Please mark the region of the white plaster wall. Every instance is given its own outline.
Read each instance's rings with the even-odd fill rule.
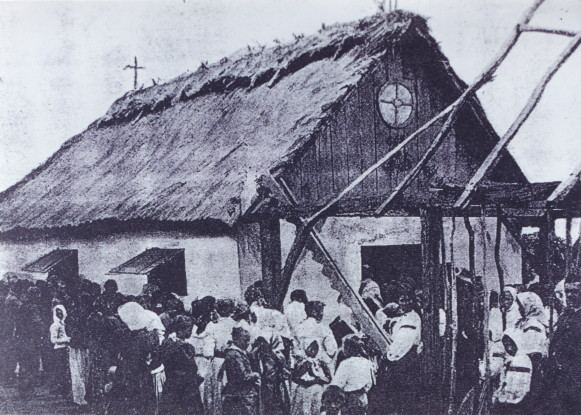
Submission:
[[[79,272],[89,279],[101,284],[112,276],[106,274],[110,269],[123,263],[147,249],[152,247],[167,248],[184,248],[188,286],[188,296],[183,298],[188,308],[193,299],[205,296],[240,298],[240,280],[238,266],[237,240],[227,236],[215,237],[196,237],[178,232],[139,232],[118,234],[96,239],[79,240],[53,239],[39,242],[19,243],[0,242],[0,276],[9,271],[19,271],[23,266],[56,248],[79,249]],[[134,278],[136,284],[143,284],[139,278]],[[131,278],[136,276],[126,275]]]
[[[357,290],[361,281],[361,246],[370,245],[420,244],[421,227],[419,218],[346,218],[334,217],[327,219],[320,232],[322,241],[344,275]],[[286,303],[290,301],[290,292],[296,289],[305,289],[310,300],[316,300],[323,301],[326,305],[324,321],[330,322],[339,314],[339,306],[337,299],[339,293],[331,287],[331,282],[322,272],[322,265],[312,259],[311,251],[305,251],[297,266],[292,278],[287,296]],[[294,240],[295,226],[281,220],[281,243],[283,264]]]

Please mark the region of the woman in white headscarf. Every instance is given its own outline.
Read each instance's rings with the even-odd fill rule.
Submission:
[[[517,302],[522,315],[521,319],[517,322],[516,327],[523,331],[523,351],[530,355],[536,353],[546,357],[547,351],[547,333],[548,321],[541,298],[536,294],[532,292],[523,292],[517,295]]]
[[[53,322],[50,328],[51,342],[54,346],[54,371],[56,386],[56,392],[61,396],[65,397],[69,394],[71,381],[69,370],[69,346],[70,338],[67,334],[65,328],[65,321],[67,314],[65,307],[59,304],[53,308]]]
[[[533,366],[529,357],[524,351],[522,346],[523,344],[522,331],[514,328],[508,328],[503,335],[502,342],[506,351],[506,356],[503,370],[501,374],[500,385],[493,395],[493,400],[495,404],[494,409],[494,414],[509,414],[514,415],[531,413],[526,409],[530,408],[530,396],[533,372]]]
[[[374,281],[370,279],[364,279],[361,284],[361,296],[374,316],[379,309],[383,308],[383,300],[381,295],[381,291],[379,285]]]
[[[508,286],[504,288],[502,296],[502,305],[504,310],[506,314],[506,329],[516,327],[517,322],[521,319],[521,316],[518,304],[516,301],[517,297],[517,290],[513,287]]]

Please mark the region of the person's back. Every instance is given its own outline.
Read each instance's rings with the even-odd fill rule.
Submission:
[[[258,389],[260,385],[260,375],[252,370],[250,359],[246,351],[250,343],[250,333],[246,330],[236,326],[232,331],[232,343],[226,351],[224,366],[224,372],[228,381],[222,392],[223,400],[223,410],[225,414],[248,415],[253,415],[258,413]]]

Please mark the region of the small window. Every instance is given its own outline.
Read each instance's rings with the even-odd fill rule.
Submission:
[[[136,285],[140,285],[142,281],[137,276],[147,276],[147,282],[155,284],[163,291],[172,292],[181,296],[187,295],[187,282],[185,268],[185,249],[172,249],[150,248],[119,266],[112,269],[109,274],[131,274],[126,277],[131,278],[135,276]],[[128,285],[116,279],[120,287]]]
[[[55,276],[67,282],[70,282],[78,277],[79,268],[78,267],[78,250],[74,249],[57,249],[39,258],[35,261],[26,265],[22,270],[28,272],[34,273],[38,275],[38,279],[45,279],[49,277]]]
[[[385,122],[392,127],[398,127],[403,125],[411,116],[413,107],[413,98],[411,93],[406,87],[399,83],[387,83],[381,90],[378,97],[378,103],[380,112]]]

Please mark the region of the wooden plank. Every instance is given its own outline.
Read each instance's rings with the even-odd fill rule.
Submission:
[[[373,97],[374,112],[376,113],[375,120],[375,142],[376,154],[379,157],[389,151],[390,145],[395,138],[394,131],[387,126],[378,110],[377,98],[383,85],[388,81],[388,71],[386,63],[381,60],[377,65],[376,70],[374,73],[373,86],[374,90]],[[377,194],[386,194],[391,187],[391,179],[390,172],[392,169],[392,164],[386,163],[383,168],[377,169]]]
[[[359,176],[362,172],[362,151],[361,146],[360,119],[358,115],[359,109],[358,107],[359,103],[357,90],[355,90],[348,99],[345,105],[344,115],[346,137],[347,137],[348,158],[349,176],[350,180],[351,180]],[[362,184],[353,189],[353,195],[357,197],[362,195]]]
[[[581,178],[581,162],[566,179],[562,181],[548,198],[547,201],[549,203],[557,203],[565,199]]]
[[[348,153],[344,129],[344,123],[341,117],[342,111],[339,111],[332,125],[331,131],[332,135],[332,146],[333,168],[335,187],[339,189],[345,188],[349,182],[348,177],[348,158],[347,151]]]
[[[320,188],[319,201],[323,202],[333,195],[334,189],[332,157],[331,140],[328,125],[321,132],[317,141],[319,144],[319,169],[321,178],[320,179],[321,184]]]
[[[317,198],[318,191],[317,186],[317,166],[316,147],[314,143],[312,143],[305,147],[305,152],[301,158],[301,174],[302,180],[301,180],[303,200],[307,203],[312,204]]]
[[[546,72],[529,98],[526,104],[503,137],[499,141],[471,179],[467,185],[465,190],[454,206],[457,208],[462,208],[466,207],[475,189],[484,179],[489,171],[491,171],[498,164],[501,154],[516,135],[524,123],[528,118],[540,100],[550,80],[577,48],[581,42],[581,31],[575,37]]]
[[[375,111],[373,89],[371,82],[371,75],[366,75],[360,83],[358,87],[359,103],[359,112],[360,124],[359,122],[361,151],[362,172],[375,163],[376,159],[375,136]],[[368,176],[361,182],[362,194],[371,196],[376,194],[377,177],[376,173]]]
[[[552,34],[570,37],[573,37],[577,34],[573,31],[570,31],[561,29],[551,28],[539,27],[528,25],[520,25],[518,29],[522,32],[536,32],[543,33]]]

